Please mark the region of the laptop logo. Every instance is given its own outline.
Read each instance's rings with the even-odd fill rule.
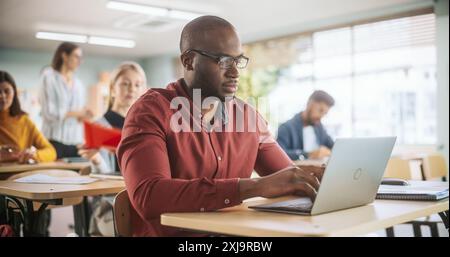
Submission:
[[[361,178],[362,173],[362,169],[360,168],[358,168],[358,170],[357,168],[353,174],[353,179],[355,180],[359,180],[360,176]]]

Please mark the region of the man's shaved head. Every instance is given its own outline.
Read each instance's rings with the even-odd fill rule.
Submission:
[[[220,59],[224,57],[231,57],[236,58],[242,55],[242,46],[238,35],[232,24],[222,18],[214,16],[203,16],[190,21],[184,28],[181,35],[180,44],[180,49],[181,53],[180,58],[183,68],[184,80],[189,88],[202,89],[202,97],[207,97],[212,96],[217,97],[221,100],[228,96],[234,96],[238,86],[239,78],[239,73],[236,62],[231,67],[225,68],[221,68],[219,64]]]
[[[201,48],[201,45],[205,43],[205,39],[206,39],[209,32],[214,31],[225,28],[234,30],[234,26],[230,23],[224,19],[216,16],[201,16],[189,22],[183,29],[181,34],[180,43],[180,50],[183,54],[186,50],[191,49]]]

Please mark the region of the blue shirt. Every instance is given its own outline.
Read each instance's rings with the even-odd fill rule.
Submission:
[[[305,150],[304,146],[303,123],[301,118],[301,114],[296,114],[293,118],[284,123],[279,127],[278,132],[277,142],[292,160],[299,160],[303,155],[303,158],[308,158],[308,154]],[[335,143],[330,136],[329,136],[321,123],[317,123],[319,124],[314,125],[314,132],[316,136],[317,144],[320,146],[325,146],[331,149]]]

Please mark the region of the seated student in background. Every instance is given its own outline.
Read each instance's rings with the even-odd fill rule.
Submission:
[[[56,151],[46,138],[40,132],[28,116],[21,108],[17,93],[17,87],[13,78],[10,74],[4,71],[0,71],[0,147],[3,147],[0,162],[5,161],[5,162],[14,161],[22,163],[29,163],[34,161],[41,162],[49,162],[56,160]],[[8,148],[12,150],[4,150]]]
[[[124,62],[113,72],[110,87],[110,98],[108,111],[96,122],[106,127],[122,129],[127,112],[132,105],[144,92],[146,88],[146,77],[145,73],[139,64],[132,62]],[[93,214],[91,218],[89,234],[93,236],[114,236],[114,231],[112,215],[112,209],[113,197],[98,197],[94,199],[93,208]],[[92,172],[108,174],[120,170],[114,153],[106,149],[83,149],[81,146],[78,152],[82,157],[90,160],[92,164]]]
[[[76,145],[83,143],[83,130],[82,121],[92,119],[93,113],[85,107],[86,97],[84,86],[74,73],[80,65],[82,56],[82,51],[80,47],[72,43],[64,42],[58,46],[53,58],[51,66],[43,71],[41,77],[41,84],[40,88],[39,101],[42,107],[42,129],[43,133],[50,141],[57,151],[57,158],[72,157],[79,157]]]
[[[277,141],[279,144],[292,160],[313,159],[321,159],[329,156],[334,143],[332,139],[327,133],[322,124],[321,120],[328,112],[331,107],[333,107],[335,102],[332,96],[325,92],[317,89],[309,98],[306,109],[284,123],[279,127]]]

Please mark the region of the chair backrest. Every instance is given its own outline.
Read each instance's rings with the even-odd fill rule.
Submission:
[[[448,169],[445,158],[440,154],[436,153],[434,154],[430,154],[426,156],[423,160],[423,169],[425,177],[425,179],[443,178],[447,177]]]
[[[132,236],[131,227],[131,213],[132,209],[130,201],[127,192],[127,190],[123,190],[117,194],[114,200],[113,211],[114,227],[115,231],[115,235],[121,237],[127,237]]]
[[[412,179],[410,164],[408,160],[402,159],[398,157],[391,157],[387,165],[384,175],[384,177],[389,178],[397,178],[409,180]]]

